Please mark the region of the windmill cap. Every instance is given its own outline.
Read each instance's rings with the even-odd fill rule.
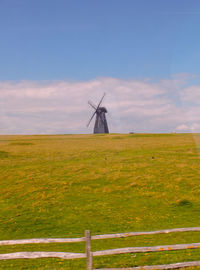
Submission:
[[[100,107],[99,106],[98,111],[107,113],[107,109],[104,107]]]

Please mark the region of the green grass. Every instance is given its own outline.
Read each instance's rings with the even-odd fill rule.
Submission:
[[[104,135],[95,135],[16,136],[0,136],[0,183],[1,187],[0,200],[0,240],[53,237],[76,237],[83,236],[85,229],[90,229],[92,234],[153,230],[171,228],[200,226],[200,158],[199,153],[200,135],[184,134],[114,134]],[[141,254],[131,254],[99,257],[94,259],[94,267],[129,267],[139,265],[152,265],[194,260],[200,260],[200,250],[190,250]],[[168,235],[140,236],[123,239],[116,239],[92,241],[92,251],[121,247],[200,242],[200,233],[175,233]],[[0,262],[0,269],[85,269],[85,260],[34,259],[36,260],[16,260]],[[59,244],[4,246],[0,247],[0,253],[20,251],[61,251],[84,252],[84,243],[76,244]]]

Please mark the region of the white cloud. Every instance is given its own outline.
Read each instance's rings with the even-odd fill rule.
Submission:
[[[187,125],[183,124],[179,125],[178,125],[175,130],[178,131],[189,131],[190,129],[191,128]]]
[[[181,95],[183,102],[190,102],[194,104],[200,104],[200,85],[193,85],[195,86],[191,86],[186,88],[182,91]]]
[[[140,132],[170,132],[174,130],[179,131],[190,131],[194,132],[199,129],[200,119],[200,110],[197,105],[200,101],[200,86],[194,86],[186,87],[188,78],[193,77],[186,74],[177,74],[168,79],[164,79],[157,82],[152,82],[149,80],[124,80],[113,78],[98,78],[93,80],[73,82],[67,81],[26,81],[14,82],[10,81],[0,82],[0,92],[1,96],[0,101],[0,134],[15,134],[82,133],[88,133],[92,132],[93,122],[89,130],[85,127],[93,111],[86,102],[91,99],[96,105],[105,91],[107,94],[103,103],[108,108],[108,121],[111,132],[127,132],[131,131]]]
[[[200,123],[193,123],[189,124],[182,124],[177,126],[175,130],[175,131],[182,132],[200,132]]]

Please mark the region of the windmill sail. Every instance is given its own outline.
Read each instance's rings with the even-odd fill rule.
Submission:
[[[105,92],[99,103],[97,107],[92,103],[90,101],[88,102],[95,110],[95,111],[90,119],[90,120],[87,126],[91,123],[92,120],[96,113],[96,116],[94,128],[94,134],[101,133],[109,133],[108,125],[107,122],[106,117],[107,109],[104,107],[100,107],[101,104],[105,95]]]

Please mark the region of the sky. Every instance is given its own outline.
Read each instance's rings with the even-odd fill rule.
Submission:
[[[106,94],[103,104],[108,110],[107,118],[110,132],[126,133],[131,132],[200,132],[200,36],[199,32],[200,18],[200,2],[196,0],[83,0],[0,0],[0,134],[56,134],[79,133],[92,133],[94,122],[87,129],[86,125],[93,111],[87,103],[91,99],[96,105],[105,91]]]

